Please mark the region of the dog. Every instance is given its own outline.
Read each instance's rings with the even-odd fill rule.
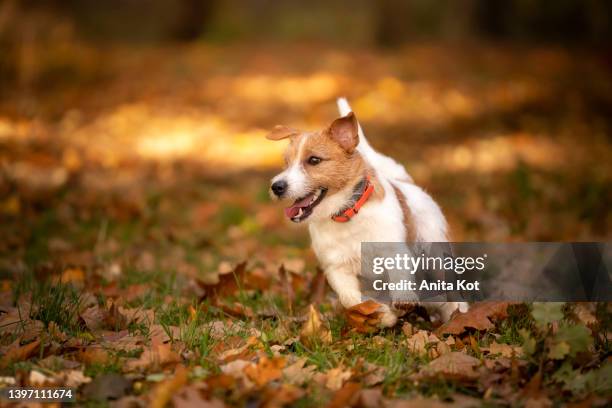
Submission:
[[[273,198],[294,202],[284,210],[287,218],[296,223],[307,222],[312,242],[312,247],[323,269],[328,282],[337,295],[343,307],[348,308],[364,302],[359,281],[362,242],[447,242],[447,223],[438,205],[428,194],[418,187],[402,165],[373,149],[366,138],[346,99],[340,98],[337,102],[340,116],[322,131],[307,132],[280,125],[275,127],[267,138],[274,141],[289,139],[290,143],[285,152],[285,170],[272,179],[270,190]],[[467,303],[458,302],[423,303],[433,320],[447,321],[455,310],[467,311]],[[384,303],[379,310],[381,314],[380,325],[384,327],[394,326],[403,311]]]

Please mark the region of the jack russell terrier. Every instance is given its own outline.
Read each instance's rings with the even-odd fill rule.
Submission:
[[[338,296],[343,307],[348,308],[363,302],[359,281],[362,242],[447,242],[447,223],[439,207],[430,196],[415,184],[402,165],[374,150],[369,144],[346,99],[340,98],[337,102],[341,117],[335,120],[326,129],[316,132],[304,132],[284,126],[276,126],[267,138],[271,140],[291,139],[285,154],[286,169],[272,179],[271,191],[275,199],[294,201],[285,211],[285,215],[295,223],[308,221],[313,248],[329,283]],[[455,310],[467,311],[468,305],[462,302],[423,303],[432,317],[446,322]],[[381,326],[388,327],[395,325],[402,311],[384,303],[381,307]]]

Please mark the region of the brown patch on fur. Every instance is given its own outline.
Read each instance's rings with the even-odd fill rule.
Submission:
[[[406,198],[402,192],[396,186],[392,184],[393,188],[402,210],[403,218],[403,222],[406,232],[406,236],[405,238],[406,242],[414,242],[415,238],[415,231],[414,226],[412,220],[411,212],[406,202]]]
[[[304,144],[300,157],[294,158],[301,161],[305,170],[314,186],[327,188],[331,194],[339,191],[343,189],[348,185],[358,181],[366,171],[365,163],[360,155],[355,152],[349,153],[334,140],[330,136],[326,131],[310,134]],[[318,165],[309,165],[308,160],[312,155],[323,159]],[[299,147],[299,142],[297,139],[296,143]]]

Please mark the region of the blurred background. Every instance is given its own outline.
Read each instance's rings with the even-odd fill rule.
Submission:
[[[315,263],[308,249],[307,232],[284,221],[281,207],[268,199],[268,180],[281,167],[283,144],[265,141],[266,131],[279,123],[305,129],[321,129],[336,117],[335,97],[347,95],[373,146],[403,162],[412,176],[438,200],[451,224],[453,240],[515,241],[610,240],[612,101],[612,2],[591,0],[404,0],[356,1],[183,0],[1,0],[0,9],[0,270],[73,264],[108,270],[157,267],[197,275],[215,269],[223,259],[259,259],[266,263],[293,256]]]

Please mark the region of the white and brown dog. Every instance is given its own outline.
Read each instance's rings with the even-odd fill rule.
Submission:
[[[415,184],[402,165],[374,150],[367,141],[347,101],[342,98],[337,101],[341,117],[337,119],[326,129],[316,132],[303,132],[284,126],[277,126],[267,137],[271,140],[291,139],[285,154],[286,169],[272,179],[271,190],[275,198],[294,201],[292,205],[285,209],[286,216],[294,222],[308,221],[313,248],[324,271],[330,285],[337,294],[342,305],[348,308],[364,301],[359,284],[361,248],[361,242],[443,242],[447,240],[447,223],[439,207],[430,196]],[[467,304],[456,302],[424,303],[430,311],[436,311],[440,320],[447,321],[454,310],[467,311]],[[386,327],[393,326],[401,312],[388,305],[382,305],[381,325]]]

